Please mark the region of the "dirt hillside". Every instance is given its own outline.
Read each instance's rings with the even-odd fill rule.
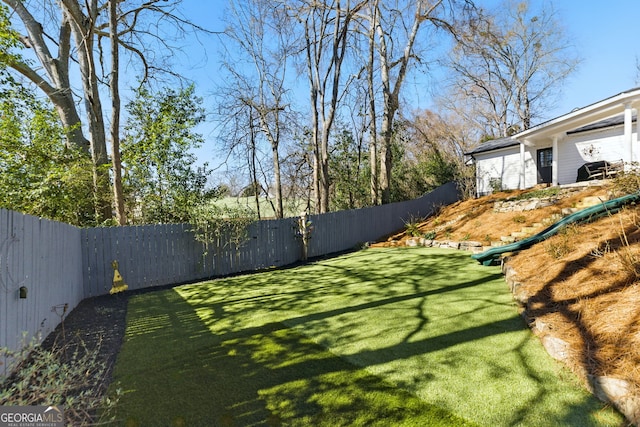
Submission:
[[[619,213],[607,216],[587,224],[571,225],[551,238],[503,260],[515,299],[521,303],[523,315],[550,353],[570,367],[595,394],[609,397],[636,425],[640,419],[640,207],[632,204]],[[460,241],[476,241],[489,246],[525,229],[531,233],[562,215],[581,208],[584,200],[604,200],[617,196],[614,182],[600,185],[568,190],[555,188],[500,193],[477,199],[462,201],[444,208],[427,220],[410,224],[407,231],[395,235],[377,245],[403,245],[411,236],[421,235],[430,239]],[[507,201],[520,200],[524,206],[537,195],[543,202],[540,207],[525,211],[497,212]]]

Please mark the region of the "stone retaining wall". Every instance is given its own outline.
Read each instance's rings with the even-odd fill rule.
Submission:
[[[432,240],[421,237],[414,237],[406,240],[404,245],[412,247],[420,246],[429,247],[448,248],[453,249],[470,251],[476,253],[484,251],[486,247],[481,242],[475,241],[466,241],[436,240]]]

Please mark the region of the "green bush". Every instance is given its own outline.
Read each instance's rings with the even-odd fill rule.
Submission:
[[[424,234],[424,238],[428,240],[433,240],[436,238],[437,234],[438,233],[434,230],[433,230]]]
[[[405,223],[406,233],[411,236],[414,237],[420,237],[421,235],[420,227],[421,223],[425,220],[422,218],[416,218],[412,217],[407,221]]]
[[[114,407],[120,398],[119,389],[112,397],[103,396],[106,389],[105,378],[108,370],[106,362],[100,358],[100,343],[90,350],[81,340],[65,342],[61,345],[55,344],[49,350],[39,345],[39,339],[35,337],[29,342],[24,344],[20,350],[14,351],[0,347],[0,359],[8,362],[7,370],[11,374],[7,377],[0,376],[0,406],[8,405],[12,406],[49,405],[63,407],[67,424],[72,425],[89,425],[97,421],[100,411]]]
[[[634,169],[619,173],[613,181],[613,188],[615,192],[623,195],[630,194],[634,193],[640,190],[640,170],[637,169],[638,164],[633,164]]]

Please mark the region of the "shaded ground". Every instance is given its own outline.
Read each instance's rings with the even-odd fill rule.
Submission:
[[[119,351],[121,347],[126,326],[126,318],[128,299],[133,293],[109,295],[85,299],[65,317],[63,322],[52,333],[47,336],[42,345],[45,349],[64,344],[71,350],[64,353],[70,356],[76,351],[83,351],[87,349],[99,349],[99,359],[106,362],[107,369],[103,383],[94,385],[106,392],[111,380],[112,372]]]

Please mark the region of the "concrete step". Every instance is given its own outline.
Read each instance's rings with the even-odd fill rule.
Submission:
[[[603,202],[608,200],[609,199],[605,196],[589,196],[584,198],[578,203],[576,207],[579,209],[583,209],[603,203]]]
[[[521,232],[525,234],[526,235],[531,235],[536,233],[542,226],[538,227],[528,226],[521,228]]]
[[[480,248],[483,246],[481,242],[468,240],[466,241],[461,241],[460,243],[460,247],[461,249]]]
[[[501,236],[500,239],[503,243],[504,244],[512,243],[516,241],[516,238],[512,236]]]

